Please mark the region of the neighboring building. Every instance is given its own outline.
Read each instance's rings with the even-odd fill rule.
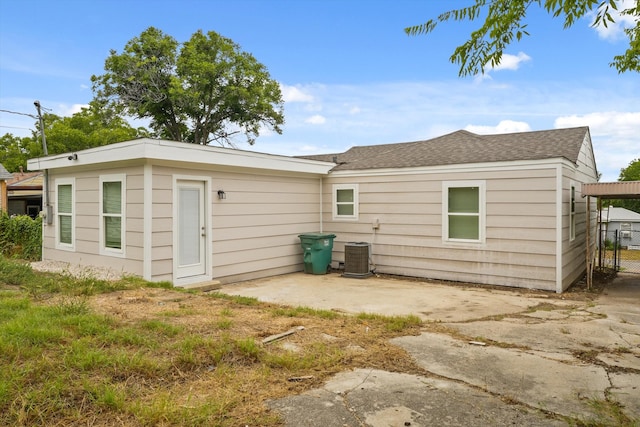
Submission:
[[[333,257],[336,263],[344,261],[344,247],[350,242],[371,242],[371,257],[377,272],[447,280],[562,291],[585,274],[586,203],[581,196],[581,185],[598,179],[588,127],[484,136],[461,131],[426,141],[358,147],[339,154],[305,157],[289,157],[167,141],[144,139],[104,146],[69,154],[29,160],[30,169],[48,169],[55,218],[44,230],[43,259],[106,266],[153,280],[169,280],[178,285],[212,279],[230,282],[303,270],[299,233],[319,231],[336,234]]]
[[[12,174],[8,172],[2,164],[0,164],[0,212],[8,212],[8,202],[7,185],[7,181],[13,178]]]
[[[640,250],[640,213],[635,212],[621,207],[616,207],[610,206],[601,212],[601,221],[603,225],[602,231],[604,240],[614,241],[616,235],[620,246],[625,249],[631,246]]]
[[[42,209],[43,177],[43,172],[18,172],[13,174],[12,179],[7,182],[8,198],[8,211],[10,215],[28,215],[34,219]]]

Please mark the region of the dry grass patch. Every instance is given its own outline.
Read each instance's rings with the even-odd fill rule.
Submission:
[[[340,371],[356,368],[374,368],[397,372],[424,373],[402,349],[388,344],[391,337],[419,333],[422,323],[414,317],[353,316],[302,307],[294,308],[260,303],[253,299],[183,292],[172,289],[142,287],[135,281],[133,289],[115,290],[129,287],[126,283],[110,287],[106,293],[69,292],[57,293],[48,289],[46,299],[35,298],[30,291],[0,291],[0,311],[12,314],[0,319],[0,425],[55,425],[196,426],[281,425],[282,420],[268,409],[266,401],[318,387],[330,376]],[[297,332],[264,345],[263,339],[293,329]]]

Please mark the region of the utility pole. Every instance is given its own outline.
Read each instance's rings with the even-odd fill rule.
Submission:
[[[43,190],[43,207],[45,214],[45,220],[47,224],[52,224],[53,220],[52,209],[49,200],[49,178],[48,169],[44,169]],[[44,156],[48,156],[48,152],[45,133],[44,128],[44,121],[41,112],[41,107],[40,103],[37,99],[34,103],[37,110],[40,128]]]

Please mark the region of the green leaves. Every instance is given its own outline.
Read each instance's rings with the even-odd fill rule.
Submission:
[[[450,59],[452,63],[460,64],[459,77],[483,73],[487,65],[495,66],[500,63],[504,51],[514,40],[519,41],[528,34],[525,21],[527,9],[533,5],[541,6],[555,18],[564,17],[564,29],[569,28],[595,8],[595,19],[592,26],[605,25],[615,22],[610,10],[618,10],[618,0],[476,0],[473,5],[443,13],[435,19],[430,19],[423,24],[405,28],[405,34],[412,36],[432,33],[438,24],[449,21],[475,20],[484,12],[486,16],[483,24],[476,30],[472,32],[468,41],[456,48]],[[640,71],[640,18],[640,3],[619,13],[636,17],[636,27],[624,29],[629,39],[629,48],[621,55],[615,56],[611,65],[620,72],[633,71]]]
[[[231,40],[211,31],[205,34],[200,29],[186,42],[180,45],[171,37],[152,27],[128,42],[122,54],[112,51],[105,63],[105,75],[92,77],[96,98],[131,116],[151,119],[151,126],[159,136],[179,141],[207,144],[213,141],[233,146],[233,137],[242,132],[251,145],[254,141],[263,125],[281,134],[280,126],[284,123],[282,96],[278,84],[271,79],[265,67]]]

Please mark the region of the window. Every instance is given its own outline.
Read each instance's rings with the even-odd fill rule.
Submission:
[[[463,181],[459,182],[443,182],[443,239],[447,241],[472,242],[483,242],[485,238],[485,234],[484,230],[485,224],[485,186],[484,181]]]
[[[333,219],[358,219],[358,188],[357,184],[337,184],[333,186]]]
[[[56,245],[58,249],[75,250],[74,241],[74,179],[58,179],[56,182],[56,224],[57,228],[56,239]]]
[[[570,241],[574,241],[576,234],[576,215],[575,190],[575,186],[573,183],[570,188]]]
[[[124,238],[125,234],[124,219],[125,193],[125,175],[110,175],[100,177],[100,243],[102,253],[109,254],[124,254]]]

